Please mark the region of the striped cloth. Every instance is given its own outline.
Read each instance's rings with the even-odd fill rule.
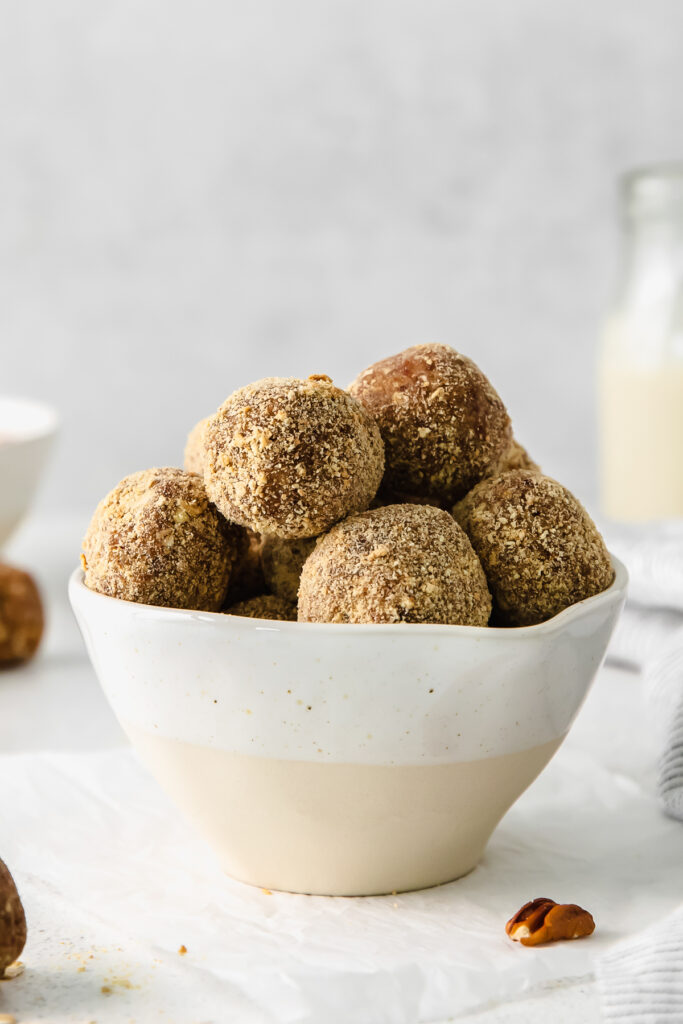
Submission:
[[[603,1018],[607,1024],[683,1024],[683,906],[670,916],[640,934],[617,945],[598,961],[596,972]]]
[[[631,579],[629,600],[608,653],[610,659],[635,665],[642,671],[645,696],[651,712],[653,728],[657,731],[662,752],[658,771],[658,790],[665,812],[683,821],[683,523],[665,523],[656,526],[622,531],[609,538],[611,548],[627,565]]]
[[[642,671],[645,698],[661,748],[657,783],[659,796],[665,813],[683,821],[683,523],[669,523],[608,537],[609,547],[626,563],[631,577],[630,596],[607,658],[634,665]],[[614,947],[597,962],[596,973],[603,1017],[606,1024],[683,1024],[683,903],[673,915]],[[681,867],[681,896],[683,900],[683,863]]]
[[[681,700],[671,721],[669,733],[659,765],[658,784],[659,793],[665,809],[668,814],[683,821],[683,700]],[[678,656],[678,679],[683,681],[683,647],[676,652]],[[683,865],[682,867],[682,889],[683,887]],[[681,1020],[683,1024],[683,1014]]]

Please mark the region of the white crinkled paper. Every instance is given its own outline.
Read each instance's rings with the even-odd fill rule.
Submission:
[[[565,747],[498,828],[481,865],[467,878],[436,889],[394,896],[352,899],[270,894],[233,882],[222,874],[212,856],[127,748],[100,754],[6,755],[0,761],[5,796],[0,803],[0,851],[13,870],[25,902],[31,935],[24,955],[25,973],[0,987],[0,1010],[25,1021],[71,1024],[161,1020],[167,1024],[305,1022],[309,1024],[412,1024],[442,1019],[512,997],[553,980],[591,975],[595,959],[615,942],[670,913],[682,899],[683,827],[661,815],[653,798],[629,778],[611,772],[580,750]],[[592,912],[599,926],[591,939],[531,949],[509,942],[503,924],[524,902],[538,896],[582,904]]]

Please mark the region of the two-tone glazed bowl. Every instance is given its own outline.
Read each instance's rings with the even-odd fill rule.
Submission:
[[[70,580],[71,601],[93,663],[109,701],[131,741],[157,779],[211,843],[227,873],[238,879],[272,889],[333,895],[377,894],[430,886],[460,877],[475,867],[496,824],[552,757],[565,737],[600,666],[625,597],[627,573],[615,558],[615,579],[609,590],[575,605],[541,625],[512,629],[430,625],[352,625],[288,623],[139,605],[92,593],[77,570]]]

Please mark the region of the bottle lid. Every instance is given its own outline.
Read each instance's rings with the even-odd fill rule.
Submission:
[[[621,176],[621,193],[622,207],[627,220],[674,221],[683,220],[683,162],[672,162],[635,169]]]

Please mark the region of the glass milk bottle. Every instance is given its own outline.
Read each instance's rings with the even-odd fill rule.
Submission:
[[[649,168],[629,174],[622,180],[623,252],[617,293],[603,333],[599,364],[599,412],[601,439],[601,481],[603,513],[612,519],[631,522],[683,517],[683,164]]]

